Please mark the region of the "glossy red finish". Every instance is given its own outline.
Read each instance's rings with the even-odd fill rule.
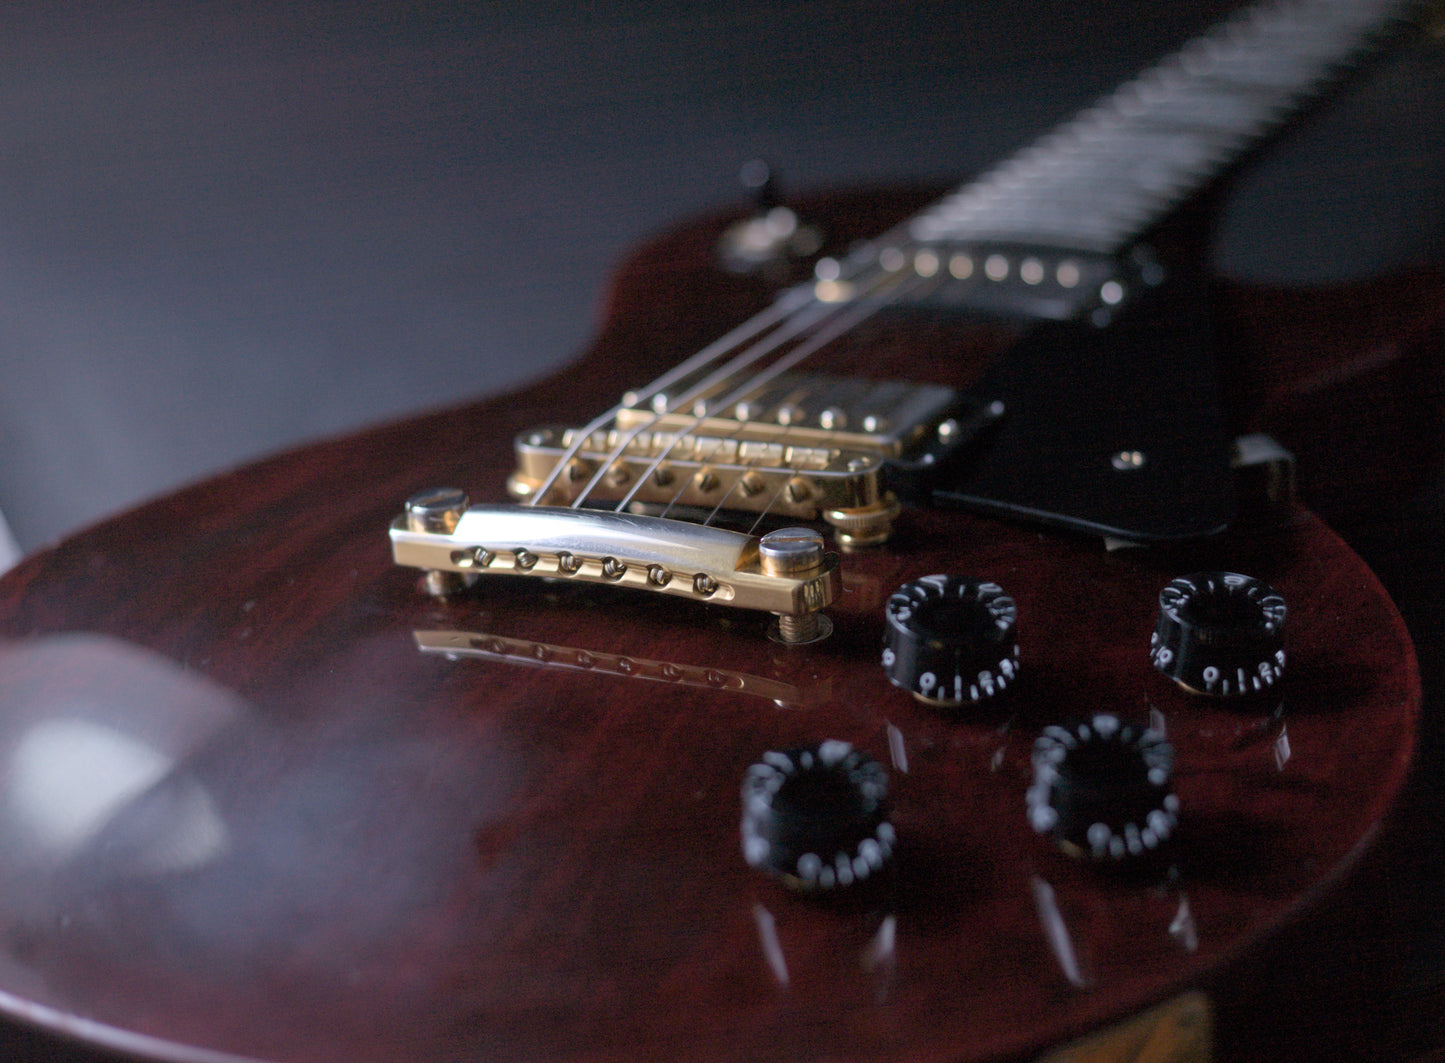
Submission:
[[[0,583],[0,1005],[17,1018],[147,1057],[284,1061],[579,1060],[981,1060],[1023,1055],[1129,1014],[1188,986],[1223,986],[1339,884],[1397,798],[1410,763],[1421,696],[1411,644],[1398,615],[1368,568],[1316,519],[1300,511],[1282,528],[1193,549],[1123,552],[953,513],[909,511],[889,547],[849,557],[832,639],[786,649],[764,638],[765,618],[598,590],[498,582],[443,602],[423,595],[414,572],[392,566],[385,527],[415,489],[450,482],[481,499],[501,499],[513,434],[535,423],[583,416],[751,310],[768,292],[753,281],[719,279],[708,263],[716,223],[704,223],[648,248],[623,270],[597,347],[561,378],[505,400],[445,412],[297,451],[166,498],[29,558]],[[1078,866],[1030,835],[1023,814],[1030,742],[1046,722],[1102,711],[1163,719],[1174,744],[1184,818],[1171,877],[1138,879]],[[887,882],[852,899],[801,899],[748,870],[738,848],[741,773],[763,750],[826,738],[851,741],[889,765],[900,854]],[[1023,677],[998,710],[958,719],[917,703],[887,683],[878,664],[883,597],[902,580],[944,570],[994,578],[1019,602]],[[1245,571],[1273,583],[1292,606],[1282,711],[1238,710],[1176,692],[1150,671],[1146,652],[1157,590],[1173,575],[1210,566]],[[908,214],[915,198],[830,199],[836,240]],[[951,376],[923,339],[908,349],[851,348],[874,374]],[[456,659],[420,647],[437,631],[462,640]],[[999,337],[979,336],[979,361]]]

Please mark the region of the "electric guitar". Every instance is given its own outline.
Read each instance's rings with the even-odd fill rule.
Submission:
[[[1246,11],[998,169],[959,189],[831,196],[704,218],[642,248],[621,267],[596,344],[555,382],[295,451],[163,498],[26,559],[0,582],[0,1009],[22,1023],[128,1057],[191,1061],[1200,1059],[1246,1055],[1260,1044],[1257,972],[1291,970],[1286,945],[1336,896],[1399,800],[1413,757],[1421,697],[1414,650],[1398,613],[1364,562],[1288,493],[1289,461],[1257,431],[1285,436],[1309,469],[1308,425],[1383,373],[1423,373],[1416,349],[1442,326],[1445,281],[1424,276],[1351,294],[1398,310],[1298,350],[1316,296],[1219,292],[1198,271],[1197,195],[1304,104],[1423,14],[1414,3],[1319,0]],[[1318,369],[1389,341],[1398,357],[1319,382]]]

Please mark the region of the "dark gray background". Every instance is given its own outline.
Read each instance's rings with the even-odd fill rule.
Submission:
[[[301,440],[516,384],[556,369],[587,339],[606,272],[630,244],[689,213],[737,198],[737,165],[756,154],[774,159],[795,187],[965,175],[1019,146],[1236,6],[1224,0],[1054,0],[671,2],[446,4],[154,2],[109,4],[8,0],[0,11],[0,506],[26,550],[146,496]],[[1386,66],[1329,114],[1289,137],[1241,185],[1222,223],[1220,267],[1243,275],[1304,280],[1374,271],[1440,253],[1445,208],[1445,59],[1437,42]]]

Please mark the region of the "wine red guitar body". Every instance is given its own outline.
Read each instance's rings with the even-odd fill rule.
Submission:
[[[157,501],[28,558],[0,582],[0,1007],[24,1023],[149,1059],[297,1061],[951,1061],[1026,1058],[1104,1028],[1188,1051],[1214,1039],[1221,1056],[1250,1050],[1232,1009],[1269,988],[1236,981],[1245,972],[1290,970],[1274,943],[1306,929],[1324,900],[1349,892],[1351,869],[1396,804],[1410,764],[1421,701],[1415,656],[1401,619],[1366,565],[1306,510],[1198,545],[1106,551],[1101,543],[943,510],[907,509],[888,545],[847,555],[830,639],[792,648],[768,640],[766,617],[600,588],[497,579],[440,599],[392,561],[385,529],[415,490],[453,483],[478,500],[503,501],[514,435],[540,422],[577,422],[768,301],[771,287],[715,268],[716,217],[645,247],[621,270],[597,344],[559,377],[524,392],[307,447]],[[849,741],[888,768],[898,849],[889,873],[853,894],[801,896],[748,868],[739,849],[739,782],[762,752],[830,739]],[[1302,451],[1307,484],[1338,449],[1317,412],[1418,372],[1417,347],[1445,312],[1439,280],[1419,279],[1377,297],[1410,296],[1409,311],[1302,349],[1278,322],[1316,320],[1310,300],[1226,292],[1222,316],[1240,425],[1276,430]],[[1032,741],[1046,724],[1104,712],[1163,725],[1175,750],[1181,825],[1163,867],[1123,874],[1072,860],[1031,831],[1024,811]],[[883,599],[902,581],[942,571],[995,579],[1018,603],[1022,678],[995,707],[955,714],[919,703],[889,683],[879,665]],[[1181,692],[1150,668],[1148,647],[1159,590],[1171,577],[1200,569],[1236,569],[1271,583],[1290,603],[1280,703],[1242,707]],[[975,333],[972,360],[915,342],[874,346],[858,338],[833,368],[964,385],[958,366],[984,363],[1009,337],[995,327]],[[880,194],[820,199],[806,208],[841,246],[910,213],[921,196]],[[1142,1027],[1116,1026],[1164,1003]]]

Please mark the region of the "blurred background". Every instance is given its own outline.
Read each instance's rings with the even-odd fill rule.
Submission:
[[[739,165],[766,156],[794,189],[916,179],[961,179],[1033,138],[1239,5],[1228,0],[919,0],[785,0],[439,3],[7,0],[0,14],[0,509],[24,551],[147,497],[294,443],[512,386],[555,370],[586,343],[609,270],[629,246],[695,212],[740,200]],[[1218,268],[1245,277],[1314,282],[1442,258],[1445,232],[1445,51],[1438,41],[1395,58],[1277,146],[1240,183],[1220,224]]]

